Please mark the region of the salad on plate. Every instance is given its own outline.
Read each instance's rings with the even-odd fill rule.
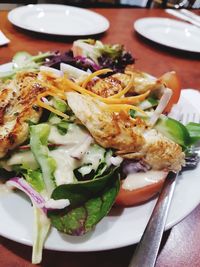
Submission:
[[[94,229],[96,224],[109,213],[114,204],[124,207],[140,204],[152,198],[160,190],[169,171],[178,172],[184,167],[188,148],[200,139],[200,125],[196,123],[182,124],[168,115],[173,107],[179,100],[181,87],[177,74],[173,71],[156,78],[136,68],[133,56],[120,44],[104,44],[99,41],[89,39],[75,41],[71,49],[65,53],[55,52],[40,53],[33,56],[26,52],[19,52],[13,57],[11,70],[0,73],[1,100],[0,117],[0,162],[2,180],[7,187],[23,191],[31,200],[34,213],[34,230],[32,262],[39,263],[42,258],[42,250],[51,226],[68,235],[80,236]]]

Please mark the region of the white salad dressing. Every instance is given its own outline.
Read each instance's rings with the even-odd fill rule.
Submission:
[[[74,175],[73,170],[78,167],[79,167],[79,161],[78,161],[70,156],[71,151],[72,153],[73,148],[69,148],[66,146],[58,148],[57,149],[49,152],[50,156],[52,156],[56,162],[56,169],[54,173],[55,178],[56,180],[56,184],[58,185],[72,183],[74,182]]]
[[[99,148],[95,150],[95,146],[88,146],[92,143],[92,138],[88,139],[89,135],[88,132],[81,127],[77,125],[73,124],[69,124],[68,132],[64,135],[61,135],[58,131],[56,127],[52,126],[48,140],[53,143],[62,144],[66,144],[63,146],[61,146],[56,149],[49,152],[50,156],[52,156],[56,162],[57,167],[54,173],[57,185],[72,183],[74,182],[74,169],[78,168],[84,164],[90,163],[90,166],[82,166],[81,171],[82,175],[88,174],[91,170],[91,168],[96,170],[100,162],[104,155],[104,149]],[[73,153],[80,147],[80,149],[87,140],[91,141],[86,144],[87,150],[81,155],[80,159],[73,157]]]
[[[97,149],[97,146],[93,145],[95,146],[90,147],[90,148],[84,155],[80,163],[81,163],[80,165],[86,164],[90,164],[89,166],[85,166],[81,167],[79,171],[83,176],[90,173],[91,169],[96,170],[97,170],[98,167],[100,162],[104,157],[105,150],[103,148],[99,147]],[[108,166],[110,165],[109,163]]]
[[[166,177],[167,173],[167,172],[162,171],[158,171],[150,170],[151,171],[143,172],[133,173],[128,175],[124,181],[122,185],[122,188],[126,190],[132,190],[144,187],[159,182]]]
[[[118,165],[121,161],[121,157],[114,157],[111,161],[112,153],[107,153],[105,159],[105,150],[99,146],[93,143],[93,139],[90,135],[87,130],[80,126],[75,124],[70,123],[66,134],[64,135],[60,134],[56,126],[51,126],[50,134],[49,135],[48,140],[50,143],[61,144],[53,150],[48,151],[49,156],[55,160],[56,164],[56,169],[54,173],[55,181],[57,185],[73,183],[75,181],[74,170],[78,168],[80,169],[78,170],[83,176],[90,173],[93,170],[97,170],[99,166],[100,162],[105,160],[105,161],[109,167],[111,164]],[[14,165],[23,164],[28,167],[32,169],[36,169],[39,167],[31,150],[14,153],[10,159],[5,162],[7,169]]]
[[[56,162],[56,169],[54,173],[57,185],[72,183],[74,182],[74,169],[75,169],[81,166],[82,166],[78,171],[83,175],[85,175],[91,172],[92,169],[96,170],[98,167],[100,162],[103,158],[104,156],[105,150],[99,147],[97,149],[95,145],[94,146],[90,146],[88,150],[83,156],[80,160],[77,159],[71,156],[72,152],[74,151],[74,147],[64,146],[62,146],[56,149],[49,152]],[[88,164],[90,165],[88,166],[83,166],[81,165]],[[80,143],[79,143],[81,146],[82,141],[79,139]]]
[[[70,147],[74,146],[75,145],[80,144],[85,140],[88,135],[88,132],[81,127],[77,125],[73,124],[69,124],[69,127],[67,132],[64,136],[60,134],[55,126],[51,126],[50,134],[49,135],[48,139],[50,143],[61,144],[66,145],[70,145]]]
[[[81,159],[89,148],[91,144],[91,142],[92,144],[94,140],[93,139],[89,134],[81,145],[77,145],[72,153],[71,152],[71,157],[78,159]]]

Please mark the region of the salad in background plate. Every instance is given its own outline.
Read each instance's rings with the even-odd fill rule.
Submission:
[[[32,202],[34,213],[34,233],[32,263],[39,263],[42,258],[42,249],[49,232],[51,226],[68,235],[82,235],[92,230],[101,219],[108,214],[113,205],[128,206],[140,204],[152,198],[160,189],[169,171],[177,172],[183,168],[188,148],[200,139],[200,125],[196,123],[190,123],[185,126],[178,121],[167,116],[173,105],[178,102],[181,88],[179,80],[175,72],[169,72],[158,78],[136,69],[133,56],[120,45],[103,44],[99,41],[88,39],[75,41],[71,50],[65,53],[55,52],[40,53],[34,57],[26,52],[18,52],[13,58],[13,65],[12,70],[0,73],[1,101],[0,124],[0,164],[6,186],[19,189],[27,195]]]

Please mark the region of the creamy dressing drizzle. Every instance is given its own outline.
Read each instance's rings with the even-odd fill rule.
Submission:
[[[73,183],[75,179],[73,170],[81,166],[80,170],[83,175],[88,174],[93,168],[95,171],[98,167],[100,162],[104,157],[105,150],[97,145],[93,145],[93,139],[85,129],[80,126],[73,124],[69,124],[68,132],[64,135],[60,134],[55,126],[51,126],[50,134],[48,139],[50,143],[61,144],[63,145],[58,147],[54,150],[50,150],[49,155],[55,159],[56,163],[56,169],[54,173],[55,179],[57,185]],[[14,154],[6,163],[7,167],[18,164],[25,164],[33,169],[37,169],[38,165],[31,151],[22,151]],[[85,153],[82,153],[80,158],[73,157],[73,155],[80,151]],[[117,157],[113,158],[117,165],[121,159]],[[110,159],[111,155],[110,156],[107,163],[109,166],[111,163]],[[82,166],[89,163],[89,166]]]
[[[79,167],[84,163],[92,163],[92,167],[96,169],[102,156],[102,152],[99,156],[100,151],[92,154],[88,151],[82,155],[81,160],[77,159],[72,156],[74,152],[78,147],[82,147],[83,144],[88,137],[89,136],[88,132],[81,127],[74,124],[70,124],[66,135],[60,135],[55,126],[51,127],[51,131],[49,137],[49,141],[54,143],[65,144],[65,146],[58,147],[57,149],[49,152],[51,156],[56,160],[57,167],[54,173],[57,185],[73,183],[75,178],[74,175],[73,170]],[[88,145],[89,151],[90,149]]]
[[[56,180],[56,184],[59,185],[63,184],[72,183],[74,182],[74,175],[73,170],[78,167],[79,167],[79,161],[71,157],[70,154],[73,150],[73,148],[69,148],[66,146],[67,147],[62,147],[52,151],[50,151],[50,155],[53,157],[56,162],[57,166],[55,171],[54,174]]]
[[[55,126],[51,126],[50,134],[49,135],[48,139],[50,143],[60,144],[73,146],[77,144],[82,143],[87,136],[88,136],[88,132],[81,127],[74,124],[69,124],[69,127],[67,132],[64,136],[60,134]]]
[[[144,187],[158,182],[165,178],[166,174],[167,173],[163,171],[159,171],[149,170],[151,171],[143,172],[133,173],[128,175],[124,181],[122,185],[122,188],[126,190],[132,190]]]

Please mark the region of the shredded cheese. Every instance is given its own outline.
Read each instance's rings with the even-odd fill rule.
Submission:
[[[138,112],[139,112],[145,116],[146,116],[146,113],[138,107],[132,105],[124,104],[112,104],[114,105],[110,104],[112,105],[102,106],[102,109],[107,110],[111,112],[118,112],[122,110],[128,111],[133,110],[137,111]]]
[[[97,71],[96,71],[88,76],[82,83],[82,87],[85,88],[86,88],[87,83],[95,77],[99,75],[108,73],[109,72],[113,72],[113,70],[109,69],[102,69]]]
[[[107,69],[103,69],[95,72],[88,76],[82,84],[82,86],[79,85],[70,80],[65,76],[57,78],[54,82],[56,85],[50,85],[49,83],[41,82],[41,84],[49,90],[38,95],[37,101],[40,106],[47,109],[52,112],[56,114],[65,118],[69,118],[67,115],[55,109],[51,106],[41,100],[41,98],[49,95],[54,96],[60,97],[62,99],[66,100],[66,96],[65,92],[74,91],[78,92],[84,95],[88,95],[102,102],[108,104],[103,108],[113,112],[119,112],[120,110],[124,110],[128,111],[132,109],[137,111],[146,116],[146,114],[143,110],[138,107],[131,105],[137,103],[143,100],[149,95],[150,91],[148,91],[143,94],[135,96],[129,97],[123,97],[129,90],[132,86],[133,78],[133,72],[126,72],[131,75],[128,85],[121,91],[113,96],[106,98],[100,96],[84,88],[91,79],[101,74],[104,74],[113,70]]]
[[[56,92],[48,91],[46,91],[38,95],[40,98],[43,97],[45,97],[49,95],[56,97],[58,97],[64,100],[66,100],[66,96],[64,94],[60,94],[59,90],[56,94]]]
[[[42,86],[45,88],[48,88],[49,91],[57,93],[65,95],[64,94],[64,90],[61,88],[57,86],[50,84],[49,82],[39,81],[39,82],[41,85]],[[54,79],[54,84],[56,82]]]
[[[102,102],[109,104],[136,104],[142,101],[149,95],[150,91],[148,91],[143,94],[131,97],[117,98],[103,98]]]
[[[54,108],[46,103],[44,103],[41,99],[41,97],[44,97],[49,95],[56,96],[58,95],[55,94],[51,92],[47,91],[43,93],[38,95],[37,98],[38,105],[58,115],[59,116],[60,116],[66,119],[69,119],[69,116],[58,110]]]
[[[68,79],[64,79],[62,82],[65,87],[67,86],[68,88],[66,91],[69,91],[69,88],[72,90],[76,91],[84,95],[86,94],[87,95],[94,96],[92,97],[103,98],[94,93],[89,91],[86,89],[80,86]]]
[[[62,82],[64,83],[69,87],[74,90],[84,95],[88,95],[94,97],[107,104],[134,104],[139,102],[143,100],[149,95],[150,91],[148,91],[145,93],[137,96],[114,99],[116,98],[105,98],[98,95],[82,87],[67,79],[66,79]]]

